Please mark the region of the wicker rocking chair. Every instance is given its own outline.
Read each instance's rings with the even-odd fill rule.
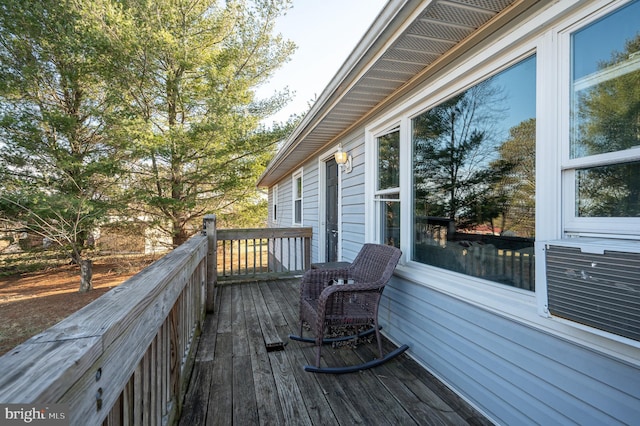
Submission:
[[[390,279],[402,252],[395,247],[377,244],[365,244],[354,260],[348,267],[341,269],[313,269],[306,272],[302,280],[300,302],[300,336],[290,335],[290,339],[304,342],[315,343],[317,350],[315,366],[304,366],[305,371],[336,374],[353,372],[375,367],[403,353],[409,347],[405,345],[383,356],[380,328],[378,324],[378,306],[384,287]],[[343,367],[320,367],[321,349],[324,344],[355,339],[375,333],[380,358],[358,365]],[[361,333],[342,337],[327,337],[327,334],[346,326],[350,329],[369,325],[373,327]],[[303,325],[305,321],[310,327],[315,338],[303,338]]]

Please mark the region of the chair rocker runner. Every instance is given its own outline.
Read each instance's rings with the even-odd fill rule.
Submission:
[[[378,308],[383,289],[391,277],[401,255],[401,251],[395,247],[378,244],[365,244],[352,263],[347,267],[339,269],[313,269],[306,272],[302,280],[300,298],[300,336],[290,335],[290,339],[304,342],[315,343],[317,350],[315,366],[304,366],[305,371],[312,372],[337,374],[354,372],[378,366],[408,350],[408,345],[404,345],[384,356],[378,318]],[[380,358],[361,364],[343,367],[320,367],[322,345],[342,341],[360,338],[375,333]],[[333,331],[347,327],[351,329],[372,324],[372,328],[360,333],[342,337],[326,337]],[[313,338],[303,337],[303,326],[305,322],[310,326]]]

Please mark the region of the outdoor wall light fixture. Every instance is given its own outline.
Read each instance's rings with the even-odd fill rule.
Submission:
[[[352,156],[346,152],[342,151],[342,147],[340,145],[337,152],[334,155],[336,163],[342,167],[345,173],[350,173],[352,170]]]

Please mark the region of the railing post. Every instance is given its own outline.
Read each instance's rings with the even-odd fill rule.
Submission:
[[[311,265],[311,236],[307,237],[304,237],[304,270],[306,271],[310,269]]]
[[[208,240],[207,263],[207,280],[206,303],[206,310],[211,313],[214,311],[215,303],[215,296],[217,281],[217,245],[216,222],[216,216],[213,214],[206,214],[203,219],[203,231],[206,235]]]

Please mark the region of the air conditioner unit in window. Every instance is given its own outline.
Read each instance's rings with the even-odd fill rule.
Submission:
[[[630,241],[578,238],[562,239],[546,243],[546,268],[548,308],[551,315],[563,318],[638,341],[640,341],[640,242]]]

